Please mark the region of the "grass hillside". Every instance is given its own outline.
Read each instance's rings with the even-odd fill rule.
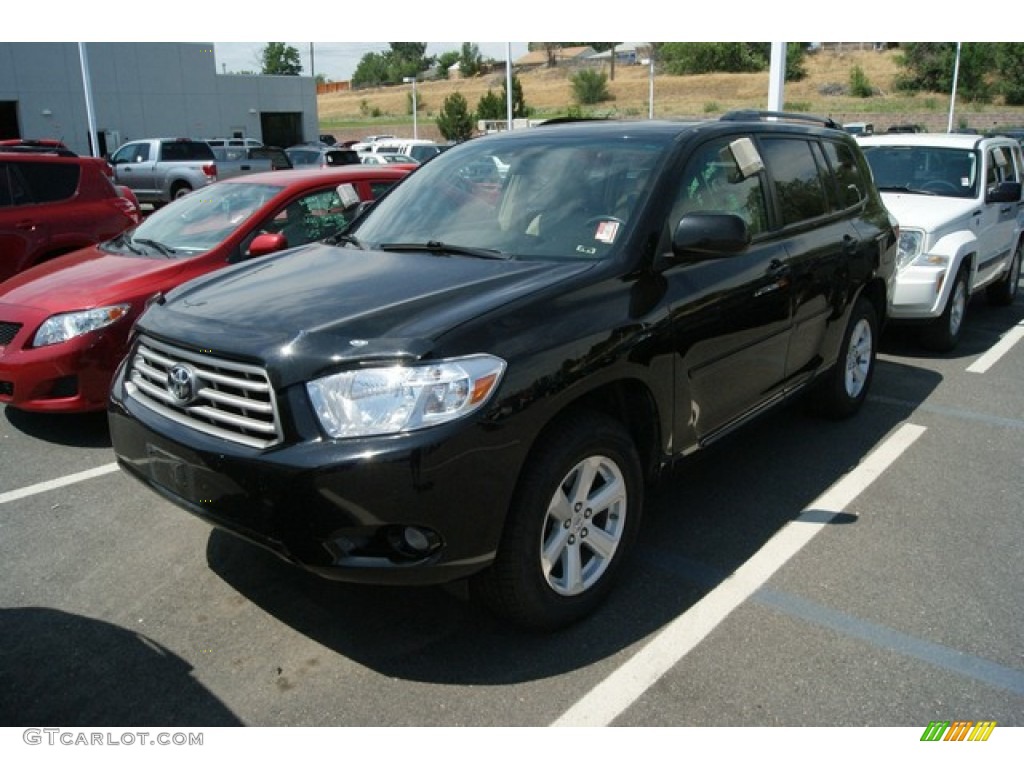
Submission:
[[[898,94],[891,87],[900,70],[897,51],[878,52],[849,43],[845,49],[823,51],[805,57],[808,78],[784,85],[785,109],[829,116],[841,122],[860,121],[873,122],[879,131],[898,123],[918,123],[932,130],[946,131],[949,118],[950,99],[948,94]],[[654,82],[654,117],[686,120],[712,118],[734,108],[767,108],[769,77],[768,72],[755,74],[719,74],[684,76],[657,75]],[[321,132],[333,133],[339,140],[356,139],[373,132],[412,136],[410,85],[320,95],[318,101]],[[504,80],[503,74],[458,80],[417,83],[418,118],[417,129],[420,138],[440,139],[435,120],[447,96],[457,91],[464,96],[472,110],[488,89],[500,95]],[[586,115],[646,119],[649,112],[649,72],[646,66],[618,66],[608,88],[615,99],[583,108]],[[526,102],[538,119],[565,115],[574,104],[570,69],[538,69],[518,74]],[[998,125],[1024,124],[1024,108],[1005,108],[997,104],[983,105],[962,102],[955,105],[954,128],[967,127],[983,131]],[[869,98],[847,96],[853,70],[858,66],[877,94]]]

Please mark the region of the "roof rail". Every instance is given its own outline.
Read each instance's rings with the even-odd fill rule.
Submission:
[[[750,109],[748,110],[737,110],[731,111],[721,116],[720,121],[763,121],[771,119],[780,119],[816,123],[832,129],[842,130],[842,126],[830,118],[802,113]]]
[[[77,153],[70,150],[61,141],[44,139],[8,139],[0,141],[0,151],[7,152],[33,153],[40,154],[52,154],[67,157],[78,157]]]

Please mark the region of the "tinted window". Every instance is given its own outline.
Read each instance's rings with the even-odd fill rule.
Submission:
[[[80,167],[76,164],[39,163],[30,162],[17,164],[33,201],[37,203],[54,202],[68,199],[75,193],[78,187]]]
[[[857,162],[852,148],[845,144],[825,141],[823,145],[828,162],[834,176],[834,180],[838,188],[839,205],[842,209],[855,206],[868,197],[869,182]]]
[[[773,179],[782,215],[783,226],[821,216],[827,212],[827,199],[818,165],[815,161],[810,141],[793,138],[762,138],[762,153]]]
[[[356,152],[351,150],[341,151],[332,150],[325,152],[325,161],[328,166],[336,166],[360,163],[360,158]]]
[[[669,223],[671,232],[684,214],[699,212],[735,213],[745,220],[752,236],[768,229],[762,173],[745,178],[740,173],[728,145],[736,137],[729,137],[711,142],[702,146],[692,155],[685,168]]]
[[[0,207],[7,207],[13,204],[12,199],[11,184],[9,178],[8,168],[6,164],[0,164]]]
[[[214,160],[213,152],[210,146],[204,142],[176,142],[162,142],[162,160],[168,161]]]

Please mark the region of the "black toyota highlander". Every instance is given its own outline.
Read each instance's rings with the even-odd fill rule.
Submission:
[[[897,234],[854,139],[828,119],[747,111],[700,123],[569,121],[475,139],[446,151],[401,182],[339,237],[246,262],[186,284],[152,305],[138,321],[131,350],[112,388],[108,418],[117,459],[128,473],[188,511],[327,578],[380,584],[432,584],[467,579],[474,595],[501,615],[525,626],[552,629],[582,618],[606,596],[639,529],[646,485],[664,466],[708,444],[793,394],[804,393],[828,417],[856,413],[868,392],[894,264]]]

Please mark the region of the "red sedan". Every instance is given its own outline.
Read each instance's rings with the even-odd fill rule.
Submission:
[[[245,260],[332,236],[349,224],[359,203],[377,198],[409,172],[391,167],[354,165],[331,169],[276,171],[237,177],[211,185],[156,211],[138,226],[112,239],[34,267],[0,283],[0,402],[22,410],[46,412],[84,412],[104,409],[113,372],[125,352],[131,326],[151,297],[211,271]]]

